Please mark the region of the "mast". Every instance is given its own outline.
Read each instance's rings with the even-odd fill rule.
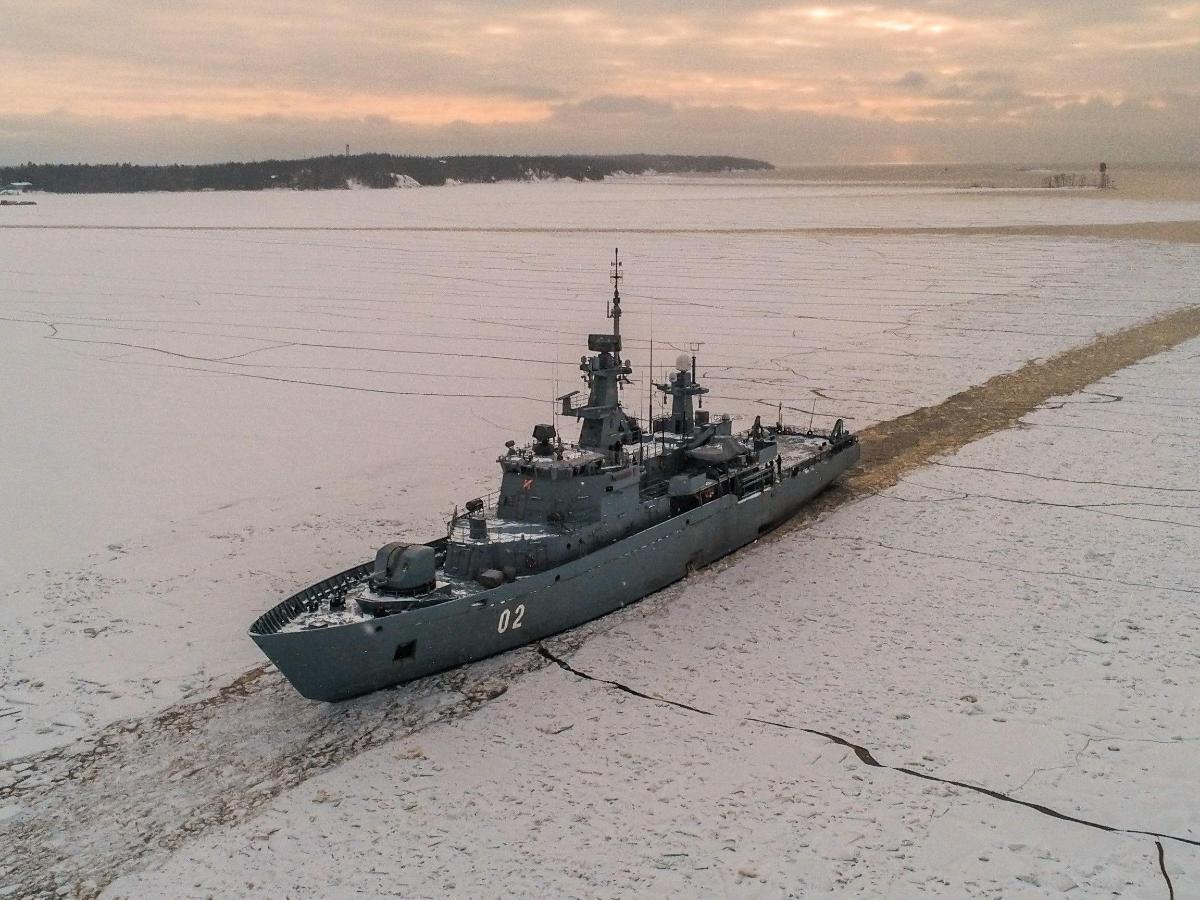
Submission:
[[[612,299],[607,305],[607,317],[613,320],[612,334],[592,333],[588,335],[588,349],[593,355],[581,357],[579,368],[588,390],[588,399],[583,406],[572,405],[573,393],[560,397],[562,415],[583,419],[578,446],[608,454],[613,462],[619,462],[621,448],[640,439],[640,426],[625,414],[620,403],[620,393],[633,370],[622,357],[622,340],[620,332],[621,302],[619,286],[623,277],[619,251],[615,250],[610,275],[614,287]]]
[[[696,430],[696,419],[693,398],[700,398],[709,391],[697,383],[693,375],[696,368],[696,357],[682,352],[676,359],[675,370],[669,377],[667,383],[655,385],[664,397],[669,394],[672,398],[671,417],[668,430],[677,435],[686,436],[690,435]]]
[[[647,414],[644,426],[649,428],[652,444],[657,452],[655,427],[654,400],[655,395],[653,390],[654,368],[654,300],[652,294],[650,308],[650,334],[649,357],[649,371],[647,381]]]
[[[613,334],[617,347],[620,348],[620,322],[621,314],[619,284],[623,277],[621,269],[622,265],[619,259],[619,248],[614,248],[614,258],[610,266],[611,270],[610,277],[614,287],[612,300],[608,315],[613,321]]]

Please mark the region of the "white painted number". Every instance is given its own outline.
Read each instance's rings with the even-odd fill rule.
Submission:
[[[497,631],[502,634],[509,630],[510,626],[514,630],[521,627],[525,610],[524,604],[520,604],[512,611],[506,608],[500,614]]]

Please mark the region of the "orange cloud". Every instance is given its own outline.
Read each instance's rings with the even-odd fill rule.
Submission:
[[[225,122],[272,115],[313,122],[374,117],[421,127],[542,125],[570,106],[575,128],[593,98],[618,95],[652,101],[638,116],[670,116],[673,111],[725,108],[767,116],[806,113],[870,122],[963,124],[1031,118],[1031,111],[1101,101],[1118,106],[1130,100],[1169,109],[1175,97],[1200,95],[1200,73],[1193,61],[1200,42],[1200,4],[1192,2],[990,0],[987,4],[948,4],[938,1],[756,4],[747,8],[715,0],[696,0],[690,5],[648,3],[636,9],[590,0],[565,5],[547,0],[517,0],[500,6],[483,0],[436,2],[415,15],[386,0],[342,0],[334,6],[282,8],[272,0],[196,0],[166,7],[156,0],[127,0],[119,17],[99,4],[74,4],[68,17],[53,0],[9,18],[0,52],[5,91],[0,114],[34,116],[57,112],[122,121],[169,116]],[[911,142],[891,139],[879,154],[890,157]],[[595,108],[592,116],[617,114]]]

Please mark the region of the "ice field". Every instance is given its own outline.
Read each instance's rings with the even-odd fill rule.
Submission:
[[[860,764],[851,750],[798,728],[826,730],[867,748],[880,764],[973,784],[1113,827],[1191,836],[1192,846],[1164,838],[1164,865],[1180,898],[1200,884],[1197,656],[1200,567],[1195,554],[1200,492],[1191,458],[1200,435],[1194,386],[1200,374],[1200,341],[1194,341],[1030,415],[1021,429],[1000,433],[796,535],[754,548],[732,563],[669,589],[581,646],[570,666],[708,714],[634,697],[549,666],[525,678],[477,712],[373,749],[285,794],[243,825],[186,847],[160,870],[117,881],[112,897],[233,895],[243,890],[292,895],[321,882],[337,895],[489,895],[495,883],[518,895],[826,896],[909,897],[1167,896],[1154,836],[1116,833],[1055,819],[957,786]],[[1138,458],[1136,470],[1113,470],[1113,458]]]
[[[784,177],[674,176],[618,178],[599,183],[549,182],[451,186],[441,190],[418,189],[309,192],[274,191],[257,193],[205,192],[176,197],[151,194],[106,194],[40,197],[36,213],[23,213],[24,220],[54,226],[154,227],[356,229],[524,230],[697,231],[778,230],[842,227],[886,228],[983,226],[1195,220],[1200,218],[1200,200],[1129,200],[1116,193],[1099,195],[1093,190],[1030,191],[1003,189],[954,189],[923,184],[816,184]]]
[[[323,882],[332,894],[487,895],[500,883],[515,893],[794,896],[825,892],[897,896],[1166,896],[1153,838],[1099,831],[946,785],[857,764],[845,746],[747,721],[747,716],[831,732],[869,747],[879,761],[988,787],[1114,826],[1200,839],[1197,796],[1197,395],[1197,341],[1124,371],[809,527],[760,545],[611,619],[550,644],[576,669],[716,713],[702,718],[583,680],[524,651],[336,708],[305,702],[271,674],[230,691],[260,659],[245,630],[260,613],[296,588],[368,558],[386,540],[435,538],[453,506],[492,488],[505,439],[521,440],[577,382],[587,332],[605,330],[608,259],[621,246],[626,350],[636,370],[624,404],[644,411],[652,336],[656,371],[696,341],[707,407],[751,423],[755,415],[862,427],[932,404],[990,377],[1196,301],[1200,260],[1194,244],[1080,237],[902,234],[887,229],[1048,224],[1075,225],[1200,219],[1200,204],[1046,193],[656,178],[361,192],[43,197],[0,218],[0,500],[0,601],[6,618],[0,665],[0,829],[45,827],[55,884],[131,897],[302,893]],[[1200,849],[1166,838],[1165,861],[1180,897],[1200,883]],[[72,760],[103,745],[113,764],[94,782],[74,784]],[[0,858],[0,889],[16,884],[28,871]]]

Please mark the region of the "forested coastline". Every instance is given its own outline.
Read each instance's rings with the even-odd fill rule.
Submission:
[[[615,174],[677,173],[686,172],[711,173],[736,170],[762,170],[774,168],[767,162],[739,157],[636,154],[623,155],[473,156],[424,157],[386,154],[333,155],[306,159],[188,165],[84,164],[28,164],[0,168],[0,183],[29,182],[34,190],[58,193],[108,193],[112,192],[288,189],[305,190],[418,186],[563,178],[581,181],[599,180]]]

